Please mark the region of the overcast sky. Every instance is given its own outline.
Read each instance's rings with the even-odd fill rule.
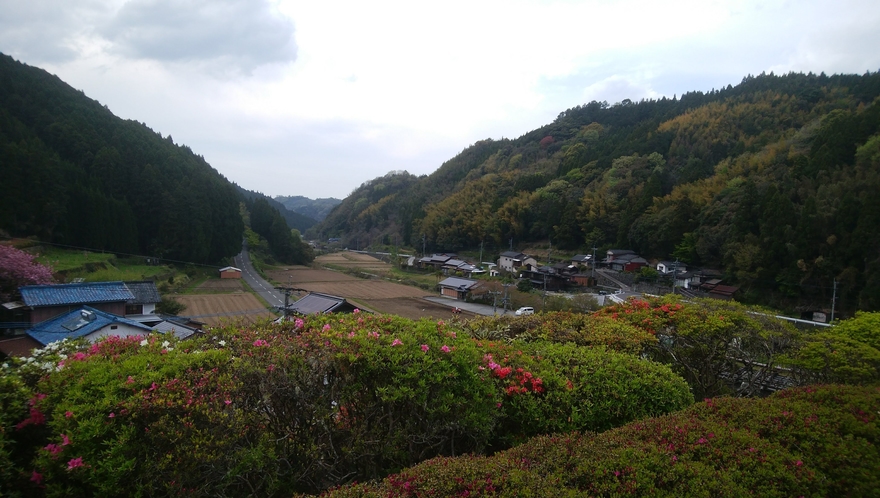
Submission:
[[[388,1],[274,0],[0,0],[0,52],[55,74],[123,118],[137,120],[191,148],[233,182],[264,194],[343,198],[363,182],[397,169],[427,175],[472,143],[485,138],[514,138],[552,121],[562,110],[594,100],[612,103],[736,85],[745,75],[769,72],[861,73],[880,70],[880,0],[792,1],[605,1],[447,0],[443,2]]]

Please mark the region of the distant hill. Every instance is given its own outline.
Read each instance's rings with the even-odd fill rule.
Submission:
[[[880,135],[880,73],[857,75],[776,74],[745,77],[739,85],[706,92],[687,92],[679,98],[608,103],[594,101],[565,110],[551,123],[514,139],[484,140],[471,145],[427,176],[418,177],[398,171],[362,184],[313,230],[319,237],[340,237],[345,245],[358,240],[395,240],[430,251],[461,251],[482,246],[497,253],[512,245],[549,244],[560,251],[583,252],[596,248],[631,248],[647,258],[674,259],[723,271],[726,282],[740,286],[743,300],[800,310],[829,309],[835,287],[838,309],[880,310]]]
[[[282,203],[277,200],[258,192],[246,190],[239,186],[237,187],[241,195],[247,199],[252,200],[259,198],[265,199],[271,206],[278,210],[281,215],[287,223],[290,228],[296,229],[303,233],[310,228],[317,224],[318,220],[312,217],[303,214],[294,210],[289,209]]]
[[[16,61],[0,53],[0,166],[2,170],[2,194],[0,198],[0,229],[11,235],[36,235],[47,241],[92,249],[142,254],[190,262],[215,263],[240,251],[244,226],[239,211],[240,196],[233,185],[187,146],[175,144],[171,136],[164,137],[141,123],[116,117],[104,106],[45,71]]]
[[[334,208],[343,201],[333,198],[324,198],[312,199],[301,196],[276,196],[274,200],[285,206],[288,209],[318,221],[323,221]]]

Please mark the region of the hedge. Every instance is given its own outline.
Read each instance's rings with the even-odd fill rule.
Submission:
[[[635,420],[684,408],[694,402],[685,383],[668,368],[626,353],[543,341],[503,342],[473,340],[453,325],[426,320],[415,321],[389,316],[356,314],[347,317],[317,316],[280,326],[230,327],[213,331],[207,337],[179,343],[156,335],[145,338],[110,338],[95,344],[67,343],[53,345],[27,361],[16,360],[2,370],[4,415],[0,444],[0,474],[10,476],[4,494],[132,496],[181,495],[289,495],[291,491],[316,492],[341,483],[378,478],[431,457],[494,452],[542,433],[575,430],[602,430]]]
[[[377,482],[342,487],[321,495],[330,498],[361,497],[481,496],[505,497],[628,496],[750,496],[773,497],[879,496],[880,492],[880,388],[830,385],[786,390],[764,399],[724,398],[710,399],[675,414],[639,421],[599,434],[575,432],[563,435],[537,437],[518,447],[490,456],[469,456],[433,459]]]

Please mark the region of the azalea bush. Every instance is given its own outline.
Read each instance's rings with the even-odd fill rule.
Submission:
[[[658,341],[645,349],[645,353],[656,361],[667,364],[687,381],[698,399],[727,394],[742,396],[760,395],[766,388],[767,381],[780,371],[778,367],[784,366],[789,355],[799,347],[799,333],[791,324],[757,308],[744,306],[736,302],[711,299],[698,299],[685,302],[677,295],[668,295],[660,298],[634,299],[604,308],[598,314],[639,328],[657,337]]]
[[[653,496],[748,496],[777,497],[802,496],[876,496],[880,484],[880,391],[877,387],[823,386],[791,389],[763,399],[725,398],[710,399],[675,414],[639,421],[599,434],[577,432],[536,437],[524,444],[492,456],[472,456],[433,459],[377,482],[338,488],[323,495],[329,498],[360,497],[478,496],[508,497]]]
[[[470,336],[480,339],[533,341],[542,340],[560,343],[570,342],[583,346],[603,346],[613,350],[637,354],[647,347],[657,342],[654,332],[602,314],[589,314],[566,312],[551,312],[520,316],[482,317],[467,321],[462,325]]]
[[[56,496],[253,495],[270,496],[295,491],[312,492],[345,482],[378,478],[431,457],[493,452],[542,433],[573,430],[602,430],[641,418],[684,408],[693,401],[685,383],[667,368],[635,356],[605,349],[531,341],[496,342],[471,339],[457,324],[358,313],[350,316],[323,315],[286,323],[216,329],[203,338],[179,342],[159,335],[49,346],[28,360],[15,360],[3,373],[4,418],[0,442],[0,471],[26,493]]]

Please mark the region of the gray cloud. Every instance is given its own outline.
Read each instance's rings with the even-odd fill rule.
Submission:
[[[249,73],[260,65],[293,61],[297,55],[293,38],[294,26],[290,20],[279,16],[265,0],[132,0],[124,5],[113,19],[100,30],[100,34],[114,45],[110,50],[127,57],[165,62],[197,63]]]
[[[55,63],[69,61],[79,57],[79,38],[91,28],[91,19],[107,9],[100,1],[82,1],[70,4],[66,1],[50,0],[0,0],[0,51],[31,63]]]

